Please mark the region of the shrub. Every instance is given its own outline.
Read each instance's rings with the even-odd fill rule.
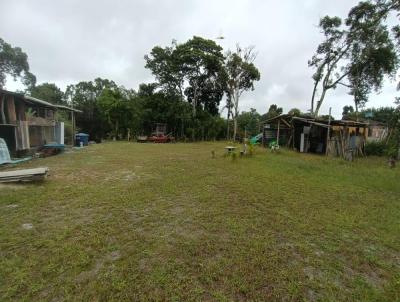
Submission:
[[[373,142],[367,142],[365,147],[365,151],[366,155],[369,155],[382,156],[386,154],[386,146],[384,142],[380,141],[381,142],[375,141],[371,141]]]
[[[255,151],[255,146],[251,143],[249,144],[248,145],[248,152],[249,156],[253,156]]]

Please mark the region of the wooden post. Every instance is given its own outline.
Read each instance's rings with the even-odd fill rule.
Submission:
[[[292,136],[293,136],[292,147],[293,151],[295,148],[295,129],[293,121],[293,119],[291,120]]]
[[[262,143],[263,147],[266,147],[265,136],[265,124],[263,124],[262,129]]]
[[[331,106],[329,109],[328,126],[327,132],[326,147],[326,155],[330,154],[329,153],[329,149],[330,133],[331,117]]]
[[[2,98],[0,100],[0,107],[1,119],[1,123],[6,124],[7,124],[7,123],[5,115],[4,106],[5,108],[5,94],[3,94]]]
[[[72,125],[72,146],[76,145],[75,144],[75,121],[74,112],[72,109],[71,113]]]
[[[277,145],[279,145],[279,141],[280,131],[280,120],[278,120],[278,124],[277,137]]]
[[[14,98],[15,97],[11,96],[7,99],[7,109],[8,123],[11,124],[16,125],[17,117],[16,119],[16,114]]]

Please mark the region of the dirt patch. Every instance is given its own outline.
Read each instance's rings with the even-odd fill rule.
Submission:
[[[22,228],[26,230],[30,230],[33,229],[33,225],[30,223],[24,223],[26,224],[22,224]]]
[[[115,261],[121,258],[121,256],[119,251],[113,251],[109,256],[108,254],[108,259],[112,261]]]
[[[104,257],[96,260],[94,265],[91,270],[81,272],[76,278],[76,281],[79,283],[95,278],[98,274],[105,266],[107,263],[115,261],[121,258],[120,252],[117,250],[108,254]]]
[[[6,189],[13,190],[19,190],[24,189],[27,187],[22,184],[0,184],[0,190]]]
[[[20,205],[14,204],[10,204],[4,207],[6,208],[10,208],[11,209],[16,208]]]
[[[129,170],[120,170],[112,173],[109,173],[107,177],[104,179],[107,181],[114,180],[118,180],[131,181],[136,179],[140,177],[134,172]]]

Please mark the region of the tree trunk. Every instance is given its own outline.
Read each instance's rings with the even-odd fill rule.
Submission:
[[[181,122],[181,140],[183,138],[184,134],[184,122],[182,117]]]
[[[231,139],[230,138],[230,106],[228,107],[227,120],[227,140]]]
[[[195,122],[196,113],[197,103],[197,83],[195,83],[194,87],[194,91],[192,107],[192,116],[193,120],[192,135],[192,141],[195,141],[195,130],[194,132]]]
[[[327,89],[325,88],[324,88],[321,96],[318,102],[317,103],[317,104],[314,115],[316,117],[318,116],[320,108],[323,102],[324,98],[326,94]]]
[[[118,123],[118,119],[116,119],[115,128],[115,136],[117,140],[118,138],[118,130],[119,126]]]
[[[237,126],[237,119],[236,114],[234,118],[233,117],[234,124],[233,139],[234,142],[236,142]]]
[[[233,116],[234,122],[234,130],[233,141],[236,142],[237,129],[237,125],[238,109],[239,94],[238,91],[235,91],[234,96],[234,118]]]
[[[310,112],[313,116],[314,112],[314,101],[317,89],[317,88],[319,81],[315,81],[315,82],[312,95],[311,102],[311,108]]]

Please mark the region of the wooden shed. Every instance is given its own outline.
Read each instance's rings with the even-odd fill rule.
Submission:
[[[306,116],[298,117],[287,114],[283,114],[274,118],[270,119],[264,124],[263,131],[263,143],[265,147],[272,141],[276,142],[280,145],[286,146],[300,152],[324,154],[335,156],[346,157],[350,154],[354,156],[364,155],[364,148],[368,132],[368,124],[360,122],[341,120],[333,120],[329,121]]]

